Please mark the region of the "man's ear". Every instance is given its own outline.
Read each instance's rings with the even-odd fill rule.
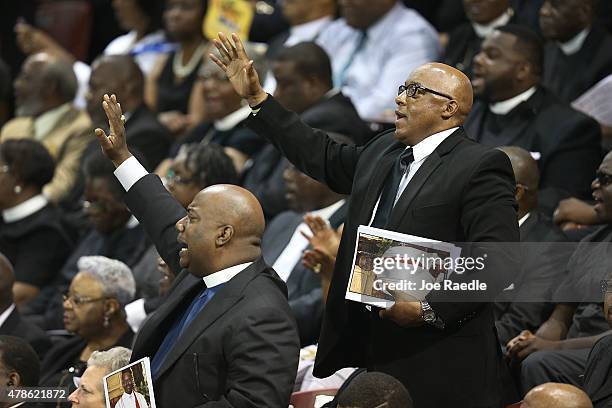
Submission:
[[[458,105],[457,101],[453,100],[448,101],[443,107],[442,116],[443,119],[448,119],[455,115],[459,109],[459,105]]]
[[[7,378],[8,380],[6,386],[9,387],[19,387],[21,384],[21,379],[19,374],[15,371],[11,371],[8,375]]]
[[[533,75],[533,68],[531,64],[525,61],[526,62],[520,62],[517,67],[515,77],[517,80],[522,81],[529,77],[529,76]]]
[[[219,228],[218,231],[217,236],[215,240],[215,244],[218,248],[219,247],[226,245],[232,238],[235,232],[234,227],[230,225],[226,225],[224,226]]]
[[[522,185],[518,184],[516,185],[515,194],[515,200],[518,202],[523,199],[523,198],[525,194],[525,189]]]

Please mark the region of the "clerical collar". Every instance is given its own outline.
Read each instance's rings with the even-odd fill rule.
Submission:
[[[34,138],[38,141],[43,140],[46,135],[55,127],[57,123],[63,115],[69,111],[71,107],[71,103],[66,103],[55,108],[49,110],[45,112],[39,116],[35,119],[33,124],[34,128]]]
[[[231,113],[223,118],[218,120],[214,122],[214,126],[216,130],[223,131],[227,131],[232,129],[249,116],[251,112],[251,109],[247,104],[239,109]]]
[[[227,282],[251,265],[254,262],[249,262],[230,267],[224,269],[203,277],[204,282],[207,288],[211,288]]]
[[[527,90],[509,99],[502,101],[489,104],[489,110],[493,113],[499,115],[506,115],[521,103],[530,99],[536,91],[538,87],[534,86]]]
[[[570,40],[564,43],[557,43],[565,55],[572,55],[578,52],[582,47],[590,31],[590,27],[586,28],[580,32]]]
[[[21,220],[39,211],[43,208],[48,204],[48,200],[43,194],[39,194],[11,208],[2,211],[2,217],[6,223],[16,222]]]
[[[487,24],[481,24],[473,22],[471,23],[474,30],[477,36],[482,39],[486,38],[491,35],[494,30],[499,27],[508,24],[514,14],[514,10],[512,8],[508,8],[507,10],[494,20]]]

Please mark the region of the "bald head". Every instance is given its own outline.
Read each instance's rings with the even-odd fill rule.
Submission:
[[[515,176],[516,181],[518,184],[522,184],[532,191],[536,191],[538,189],[540,173],[537,163],[528,151],[522,148],[514,146],[505,146],[498,149],[502,151],[509,157]]]
[[[11,262],[2,254],[0,252],[0,313],[13,302],[12,288],[15,281],[14,272]]]
[[[593,406],[591,401],[585,392],[573,385],[556,383],[546,383],[533,388],[525,397],[521,408],[592,408]]]

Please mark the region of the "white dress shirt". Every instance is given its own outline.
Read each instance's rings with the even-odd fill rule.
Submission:
[[[407,187],[409,183],[419,169],[425,161],[436,148],[454,132],[459,128],[455,127],[434,134],[426,138],[412,147],[414,160],[410,165],[408,171],[404,173],[400,182],[398,190],[395,199],[394,205],[395,205],[403,192]],[[382,191],[372,213],[369,225],[371,225],[376,214],[382,193]]]
[[[367,39],[361,51],[355,55],[353,60],[345,75],[345,85],[340,90],[352,100],[361,118],[371,121],[393,122],[395,118],[394,112],[398,86],[402,84],[414,69],[425,63],[437,60],[440,55],[440,47],[436,30],[414,10],[406,8],[399,0],[392,9],[367,30]],[[327,26],[317,38],[316,42],[326,50],[331,60],[333,73],[335,77],[342,71],[359,43],[362,31],[349,26],[344,19],[338,19]]]
[[[582,47],[590,31],[590,28],[586,28],[580,32],[570,40],[564,43],[558,43],[559,46],[565,55],[572,55],[578,52]]]
[[[39,211],[45,207],[48,203],[48,199],[42,194],[39,194],[13,207],[6,209],[2,211],[2,217],[5,223],[9,223],[16,222],[21,220]]]
[[[529,217],[531,213],[529,213],[525,214],[520,220],[519,218],[518,224],[520,228],[523,224]]]
[[[313,234],[303,221],[296,228],[290,240],[274,263],[273,268],[282,280],[287,282],[292,271],[301,260],[303,251],[308,247],[309,241],[301,233]],[[309,213],[314,216],[319,216],[326,221],[344,204],[345,200],[341,200],[327,207]]]
[[[532,97],[535,92],[538,89],[534,86],[523,92],[507,100],[493,103],[492,102],[489,106],[490,111],[498,115],[506,115],[522,102],[526,101]]]
[[[0,315],[0,327],[4,326],[3,325],[15,308],[15,304],[13,303],[3,312]]]
[[[120,398],[115,405],[115,408],[136,408],[136,404],[135,400],[138,398],[139,408],[148,408],[145,397],[134,389],[130,395],[124,392]]]

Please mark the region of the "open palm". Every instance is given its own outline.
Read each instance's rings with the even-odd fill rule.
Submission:
[[[260,84],[258,75],[253,65],[253,61],[248,58],[243,45],[239,37],[234,32],[230,41],[224,33],[219,33],[218,38],[212,41],[219,52],[218,57],[211,53],[209,56],[226,74],[233,86],[236,93],[248,101],[251,106],[257,105],[265,100],[267,95]]]

